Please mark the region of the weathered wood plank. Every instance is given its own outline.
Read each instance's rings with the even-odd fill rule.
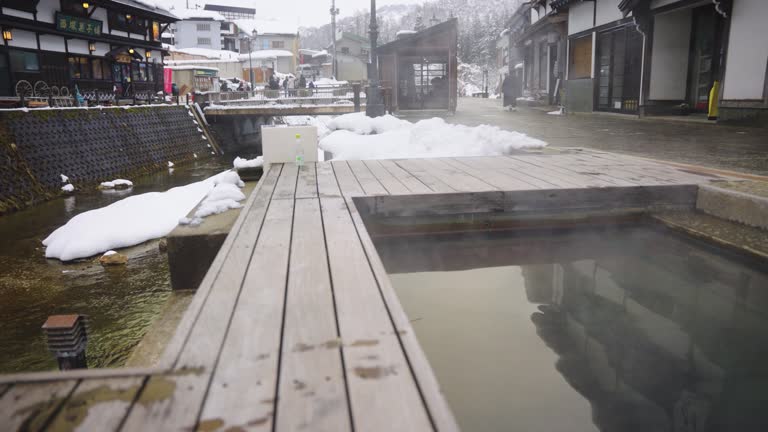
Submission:
[[[455,158],[453,159],[443,159],[442,162],[475,177],[480,178],[485,182],[500,190],[524,190],[531,189],[536,187],[505,174],[500,169],[487,169],[478,164],[468,158]]]
[[[338,198],[321,198],[321,204],[340,333],[343,344],[343,353],[355,431],[426,431],[432,429],[427,413],[401,347],[394,327],[389,317],[371,269],[344,199]]]
[[[365,193],[357,179],[352,172],[347,162],[348,161],[333,161],[332,166],[340,189],[343,196],[363,196]]]
[[[351,160],[347,163],[363,189],[366,195],[388,195],[388,191],[371,172],[363,161],[355,160]]]
[[[282,169],[282,165],[274,164],[264,174],[244,205],[242,210],[225,241],[219,251],[205,276],[180,322],[173,337],[166,347],[160,362],[161,368],[170,368],[175,365],[192,328],[199,316],[200,312],[208,297],[236,242],[240,250],[240,256],[249,252],[252,245],[237,240],[241,233],[253,235],[258,235],[258,228],[244,223],[248,220],[251,224],[260,222],[250,216],[258,197],[258,205],[263,207],[267,205],[271,197],[272,192]],[[262,190],[267,184],[267,190]],[[227,268],[232,269],[231,264]]]
[[[133,377],[131,378],[96,379],[82,381],[63,406],[49,427],[50,430],[109,431],[117,430],[132,404],[135,397],[145,378]]]
[[[293,200],[297,189],[298,173],[298,165],[291,163],[285,163],[283,168],[273,194],[272,200],[285,199]]]
[[[66,400],[68,396],[79,382],[75,380],[63,380],[54,382],[18,384],[13,386],[0,400],[0,423],[2,430],[13,431],[35,431],[42,430],[52,417]]]
[[[425,159],[420,161],[431,173],[456,190],[465,192],[476,191],[483,191],[496,190],[498,189],[479,178],[478,178],[452,166],[445,162],[443,158],[436,158],[432,159]]]
[[[157,374],[165,372],[166,368],[120,368],[118,369],[80,369],[64,371],[29,372],[23,373],[9,374],[0,376],[0,385],[57,381],[69,380],[108,378],[127,377],[134,377],[132,376],[144,377],[153,374]]]
[[[456,190],[432,174],[421,164],[414,160],[405,159],[393,161],[394,163],[424,184],[429,187],[431,191],[439,193],[448,193],[455,192]]]
[[[0,384],[0,399],[12,386],[12,384]]]
[[[416,194],[432,193],[433,191],[425,184],[395,163],[395,161],[389,160],[379,160],[380,165],[407,188],[409,192]]]
[[[561,187],[570,188],[578,187],[582,188],[591,187],[600,187],[608,185],[605,181],[571,173],[566,170],[559,169],[551,164],[549,165],[542,161],[537,160],[535,156],[527,156],[508,156],[509,159],[519,162],[518,169],[532,176],[534,176],[555,184]]]
[[[318,186],[316,168],[316,164],[313,162],[309,162],[300,167],[298,177],[299,175],[296,191],[296,199],[307,198],[316,198],[318,195]]]
[[[231,319],[231,323],[201,413],[199,427],[223,421],[222,428],[270,429],[274,420],[282,323],[285,298],[294,204],[294,200],[273,200],[269,208],[243,283],[243,287]]]
[[[244,213],[242,228],[237,234],[231,249],[219,270],[211,269],[206,277],[214,285],[209,292],[185,340],[179,357],[175,364],[176,372],[167,375],[151,377],[139,396],[138,403],[133,406],[123,427],[124,431],[175,430],[195,427],[197,418],[230,322],[229,318],[232,314],[265,217],[282,168],[281,164],[273,164],[268,173],[262,179],[263,183],[257,192],[251,209]],[[170,389],[171,395],[158,400],[157,393]],[[276,200],[290,203],[294,200]]]
[[[318,188],[319,196],[331,196],[340,197],[341,193],[331,162],[318,162],[316,165]]]
[[[483,166],[487,169],[497,171],[504,175],[528,184],[532,185],[534,189],[538,188],[543,189],[548,189],[557,188],[557,185],[530,175],[520,170],[521,163],[517,161],[504,157],[494,157],[488,156],[486,157],[473,157],[473,163]]]
[[[367,167],[371,172],[379,181],[382,184],[389,194],[408,194],[409,190],[402,182],[386,169],[381,164],[378,160],[369,160],[364,162]]]
[[[276,431],[293,431],[304,430],[342,432],[351,428],[343,368],[324,238],[319,200],[298,200],[296,204],[292,239],[282,343],[276,426]]]
[[[418,341],[408,318],[389,280],[387,273],[372,241],[366,230],[364,223],[354,204],[348,200],[347,204],[360,237],[364,249],[374,273],[375,277],[396,329],[396,333],[405,351],[411,370],[426,404],[431,419],[437,431],[444,432],[458,431],[459,427],[448,404],[443,395],[437,380],[427,358]]]
[[[577,155],[566,155],[542,156],[536,160],[562,172],[568,172],[597,179],[605,183],[605,185],[624,186],[635,186],[640,183],[630,180],[628,175],[623,172],[612,170],[614,176],[607,173],[610,169],[609,167],[597,166],[587,163],[577,158]]]

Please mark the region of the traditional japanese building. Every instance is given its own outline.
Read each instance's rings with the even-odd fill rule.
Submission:
[[[392,89],[389,103],[394,111],[413,110],[444,110],[455,112],[458,98],[457,53],[458,26],[456,17],[427,28],[421,31],[402,35],[394,41],[378,47],[376,54],[383,88]]]
[[[86,1],[64,0],[3,0],[0,4],[0,23],[2,27],[3,43],[0,47],[0,96],[14,96],[19,81],[27,81],[36,89],[65,88],[73,94],[76,87],[83,93],[99,91],[130,97],[152,94],[163,89],[162,47],[161,35],[177,18],[166,10],[133,0],[102,0]]]

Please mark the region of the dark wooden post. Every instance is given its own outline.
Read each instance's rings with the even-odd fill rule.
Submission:
[[[360,98],[361,84],[357,83],[359,84],[353,84],[352,87],[353,95],[354,111],[356,112],[360,112],[361,110],[361,102]]]

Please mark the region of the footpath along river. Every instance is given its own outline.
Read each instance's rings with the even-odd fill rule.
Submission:
[[[42,240],[77,214],[105,206],[130,195],[165,190],[199,181],[230,168],[232,157],[215,157],[138,178],[129,178],[135,183],[131,190],[76,192],[72,195],[45,202],[23,211],[0,216],[0,329],[0,373],[51,370],[56,369],[55,360],[47,350],[41,327],[49,315],[68,313],[86,314],[90,317],[88,364],[90,368],[122,366],[160,312],[171,293],[167,256],[158,250],[158,240],[128,249],[129,263],[124,266],[105,268],[98,263],[98,257],[67,264],[46,259]]]

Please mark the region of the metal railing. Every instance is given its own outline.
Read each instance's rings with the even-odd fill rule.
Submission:
[[[251,91],[233,91],[200,93],[195,95],[195,101],[205,106],[217,105],[238,106],[260,105],[273,103],[277,104],[312,105],[339,104],[354,104],[356,96],[361,99],[366,98],[365,93],[359,85],[338,87],[298,88],[281,89],[277,90],[269,89],[258,89]]]

